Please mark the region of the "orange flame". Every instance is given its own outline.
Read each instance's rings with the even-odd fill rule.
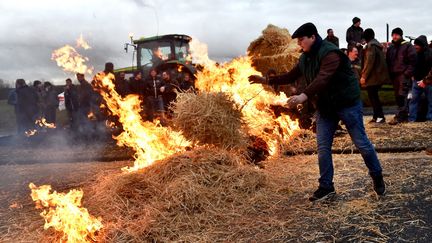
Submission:
[[[88,113],[87,118],[91,120],[96,120],[96,118],[95,114],[91,111],[92,112]]]
[[[193,39],[190,44],[191,52],[194,62],[204,66],[204,71],[197,71],[195,84],[198,90],[210,92],[224,92],[230,95],[233,99],[242,109],[242,113],[251,135],[257,136],[263,139],[268,144],[271,155],[277,155],[281,150],[284,142],[289,140],[294,131],[299,130],[298,121],[291,120],[289,116],[285,115],[276,118],[273,112],[270,108],[270,105],[286,105],[288,99],[285,93],[278,95],[271,91],[264,89],[264,86],[260,84],[250,84],[247,78],[251,75],[262,75],[252,67],[252,63],[249,57],[240,57],[222,65],[218,65],[208,57],[207,46],[201,43],[197,40]]]
[[[81,200],[83,195],[83,191],[73,189],[66,194],[64,193],[51,192],[51,186],[49,185],[35,186],[32,182],[28,185],[31,190],[31,197],[36,203],[36,208],[47,208],[40,214],[45,220],[44,230],[52,227],[57,231],[63,232],[61,242],[91,242],[96,240],[95,235],[97,231],[101,230],[103,226],[100,219],[94,217],[88,213],[87,209],[81,207]]]
[[[78,39],[77,39],[76,43],[76,47],[78,48],[80,47],[86,50],[90,49],[92,47],[86,42],[88,41],[84,40],[82,33]]]
[[[52,129],[56,128],[56,125],[54,123],[50,123],[46,122],[46,119],[45,118],[41,118],[41,119],[36,120],[35,124],[42,128],[48,128]]]
[[[55,61],[59,67],[62,67],[64,71],[69,72],[86,74],[84,73],[92,74],[93,70],[93,67],[89,67],[85,64],[89,59],[80,55],[75,48],[69,45],[66,45],[58,49],[53,51],[51,59]],[[83,39],[82,34],[77,41],[77,47],[81,47],[85,49],[91,48],[90,47],[87,42]]]
[[[37,132],[37,130],[35,129],[30,129],[32,130],[25,131],[25,135],[28,137],[30,137],[36,134]]]
[[[118,117],[122,125],[124,131],[119,135],[114,137],[117,141],[118,145],[130,147],[135,150],[135,161],[133,166],[122,168],[123,171],[134,171],[148,166],[154,163],[155,161],[160,160],[178,152],[184,151],[191,143],[184,138],[181,133],[174,131],[168,127],[163,127],[157,122],[153,122],[143,121],[140,114],[141,110],[139,96],[135,95],[129,95],[123,98],[115,91],[113,81],[114,77],[111,73],[106,77],[104,73],[100,73],[95,76],[96,84],[99,88],[100,92],[106,103],[106,107],[110,110],[111,114]]]

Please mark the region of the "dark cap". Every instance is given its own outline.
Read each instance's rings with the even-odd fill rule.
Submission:
[[[292,38],[296,38],[303,37],[305,36],[310,37],[313,35],[318,36],[318,32],[317,29],[313,23],[306,23],[302,25],[293,33]]]
[[[361,19],[357,17],[354,17],[352,20],[353,24],[355,24],[361,21]]]
[[[427,37],[424,35],[420,35],[419,37],[414,40],[414,44],[419,46],[423,48],[427,47],[428,46]]]
[[[393,29],[391,34],[394,35],[392,34],[397,34],[401,36],[403,36],[403,30],[401,28],[397,27],[398,28]]]
[[[369,28],[365,30],[363,34],[363,40],[364,38],[366,42],[368,42],[375,38],[375,34],[373,30],[374,29]]]

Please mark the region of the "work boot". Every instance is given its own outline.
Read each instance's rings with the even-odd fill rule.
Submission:
[[[386,191],[385,184],[382,174],[376,176],[372,175],[371,176],[373,180],[373,185],[374,191],[375,191],[377,195],[381,196],[385,195]]]
[[[313,194],[309,199],[312,202],[316,202],[326,200],[331,198],[336,194],[335,191],[334,187],[330,188],[332,189],[328,189],[321,187],[319,187]]]

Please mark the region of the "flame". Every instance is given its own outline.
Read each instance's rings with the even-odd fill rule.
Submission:
[[[76,47],[79,48],[81,47],[82,48],[86,50],[90,49],[92,47],[86,42],[88,41],[84,40],[82,33],[78,39],[77,39],[76,43]]]
[[[37,130],[35,129],[30,129],[32,130],[25,131],[25,135],[28,137],[30,137],[36,134],[37,132]]]
[[[45,210],[40,214],[45,220],[44,230],[52,227],[57,231],[63,232],[61,242],[91,242],[96,240],[95,235],[103,226],[100,219],[98,219],[88,213],[87,209],[81,207],[81,200],[83,196],[83,191],[74,189],[66,193],[58,193],[55,191],[51,192],[51,186],[49,185],[36,186],[30,182],[29,187],[31,190],[31,197],[36,203],[36,208],[43,209]]]
[[[92,74],[93,70],[93,67],[89,67],[85,64],[89,59],[80,55],[75,48],[69,45],[65,45],[65,46],[53,51],[51,59],[55,61],[59,67],[62,67],[64,71],[69,72],[86,74],[84,73]],[[85,41],[81,35],[77,42],[77,47],[81,47],[85,49],[91,48]]]
[[[203,65],[205,69],[197,72],[195,84],[198,90],[210,92],[224,92],[230,95],[233,99],[242,109],[242,113],[251,135],[262,138],[268,144],[270,155],[277,155],[281,151],[283,144],[289,140],[294,131],[299,130],[299,126],[298,121],[292,121],[288,115],[282,115],[276,118],[269,105],[286,105],[288,98],[284,92],[277,95],[273,92],[265,89],[263,85],[259,84],[250,84],[247,78],[251,75],[262,75],[253,68],[250,57],[241,57],[234,59],[230,62],[219,65],[208,57],[207,46],[194,38],[191,42],[190,46],[192,57],[195,63]]]
[[[45,121],[47,120],[44,118],[42,118],[37,120],[36,119],[35,124],[42,128],[46,128],[55,129],[56,127],[57,126],[53,123],[49,123]]]
[[[87,118],[90,120],[96,120],[96,118],[95,114],[91,111],[92,112],[88,113]]]
[[[119,146],[128,146],[135,150],[135,161],[133,166],[122,168],[123,171],[131,172],[148,166],[154,163],[155,161],[160,160],[178,152],[184,151],[191,143],[184,138],[181,133],[174,131],[168,127],[162,127],[158,121],[154,122],[143,121],[140,114],[141,110],[139,96],[135,95],[129,95],[123,98],[115,91],[113,81],[114,77],[111,73],[106,77],[104,73],[100,73],[95,76],[96,84],[100,93],[104,99],[107,107],[110,111],[112,115],[117,116],[122,125],[124,131],[120,135],[113,137],[116,139]]]

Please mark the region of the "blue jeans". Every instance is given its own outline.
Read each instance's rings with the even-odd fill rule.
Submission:
[[[362,105],[360,101],[355,105],[347,108],[343,108],[335,112],[331,115],[327,114],[321,114],[318,110],[317,115],[317,134],[318,156],[320,175],[319,182],[321,187],[328,189],[333,188],[333,180],[334,170],[332,156],[332,145],[335,132],[338,124],[341,119],[343,121],[353,142],[361,154],[365,163],[369,170],[370,175],[375,176],[381,175],[382,169],[375,150],[368,138],[364,127],[363,120]]]
[[[427,120],[432,120],[432,86],[428,85],[424,88],[419,87],[416,80],[415,82],[414,80],[412,87],[412,99],[410,100],[409,107],[409,121],[413,122],[417,120],[418,108],[420,99],[422,94],[423,94],[424,92],[427,99],[428,105],[428,109],[426,117]]]

